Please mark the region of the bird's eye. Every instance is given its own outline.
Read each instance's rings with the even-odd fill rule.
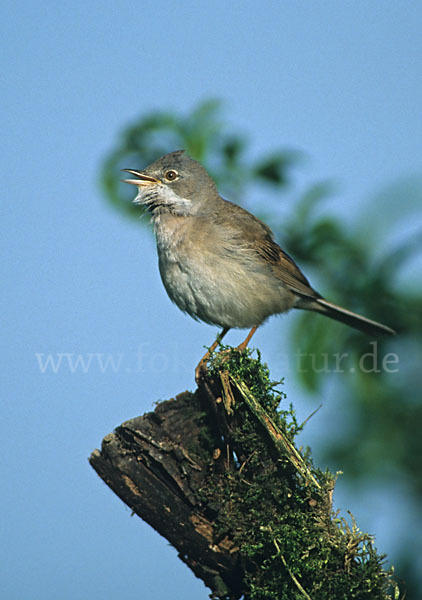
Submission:
[[[178,176],[178,175],[177,171],[171,169],[171,170],[166,171],[165,176],[165,178],[169,181],[174,181]]]

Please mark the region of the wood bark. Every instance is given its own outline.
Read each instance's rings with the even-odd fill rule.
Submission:
[[[109,487],[140,517],[148,523],[177,549],[179,556],[216,596],[236,599],[242,595],[243,570],[237,550],[230,538],[216,539],[213,524],[213,516],[203,504],[201,498],[201,488],[212,472],[224,468],[225,461],[233,459],[228,452],[226,440],[228,425],[221,397],[207,385],[200,388],[195,393],[183,392],[173,399],[159,403],[154,411],[125,422],[103,439],[101,450],[95,450],[90,457],[90,464]]]
[[[324,600],[348,597],[351,589],[355,598],[385,600],[398,597],[398,587],[384,568],[384,557],[377,554],[370,536],[359,531],[352,517],[352,526],[333,512],[331,505],[335,476],[314,466],[309,456],[300,452],[293,442],[298,427],[290,412],[276,409],[281,398],[272,394],[274,386],[257,361],[249,361],[244,375],[234,374],[223,368],[213,369],[214,378],[207,375],[194,393],[184,392],[170,400],[159,403],[154,411],[125,422],[103,439],[101,449],[92,453],[90,463],[107,485],[140,517],[148,523],[177,549],[179,556],[213,593],[211,597],[221,600],[260,598],[310,598]]]

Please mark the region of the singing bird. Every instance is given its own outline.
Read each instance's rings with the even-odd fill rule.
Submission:
[[[274,240],[274,235],[269,227],[248,211],[220,196],[215,183],[202,165],[188,156],[182,149],[165,155],[142,170],[123,169],[137,178],[123,180],[139,188],[134,203],[142,205],[151,213],[156,238],[160,272],[163,283],[170,298],[180,309],[196,319],[221,327],[222,331],[211,349],[215,348],[230,328],[250,328],[249,334],[238,349],[245,349],[255,331],[269,316],[286,312],[293,308],[313,311],[339,321],[373,336],[395,333],[390,327],[354,313],[323,298],[311,285],[294,261]]]

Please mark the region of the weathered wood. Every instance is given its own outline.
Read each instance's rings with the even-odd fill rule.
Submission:
[[[203,390],[196,393],[184,392],[174,399],[159,403],[155,411],[125,422],[103,440],[101,450],[95,450],[90,457],[90,464],[110,488],[138,515],[169,541],[178,551],[180,557],[205,584],[217,594],[235,598],[241,596],[242,571],[234,545],[228,538],[215,539],[212,519],[201,502],[201,487],[210,471],[217,468],[220,461],[224,460],[224,451],[221,431],[209,410],[216,414],[217,404],[210,408],[210,396]]]
[[[222,353],[218,364],[210,370],[195,393],[185,392],[168,401],[159,403],[154,411],[125,422],[103,440],[101,449],[92,453],[90,463],[107,485],[138,515],[169,541],[179,551],[179,556],[212,591],[212,598],[230,600],[311,598],[317,600],[352,597],[358,600],[388,600],[398,597],[398,589],[389,572],[384,570],[384,557],[377,555],[371,537],[333,513],[331,505],[335,476],[314,466],[308,453],[303,455],[293,443],[298,427],[292,411],[278,410],[281,395],[273,394],[274,385],[269,379],[265,365],[235,352],[230,354]]]

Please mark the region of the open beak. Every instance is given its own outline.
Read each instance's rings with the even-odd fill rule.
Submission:
[[[139,186],[148,186],[160,183],[158,179],[145,174],[140,171],[129,169],[122,169],[122,171],[127,172],[139,178],[137,179],[126,179],[122,180],[123,182],[134,185]]]

